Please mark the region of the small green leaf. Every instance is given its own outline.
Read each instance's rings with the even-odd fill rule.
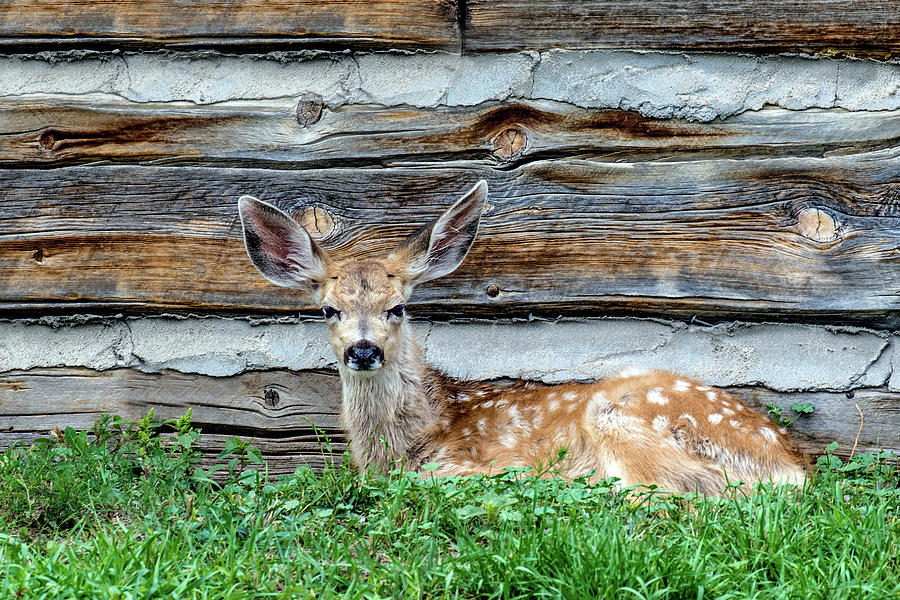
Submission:
[[[838,442],[834,441],[833,441],[825,448],[825,452],[834,452],[839,446]]]
[[[252,445],[247,448],[247,457],[250,462],[254,464],[263,464],[263,458],[260,450]]]
[[[218,458],[225,458],[235,453],[241,446],[241,442],[239,438],[232,436],[227,439],[225,446],[223,450],[218,456]]]
[[[811,414],[815,412],[814,405],[811,403],[794,403],[791,407],[794,411],[800,414]]]
[[[283,511],[291,511],[295,509],[301,503],[295,499],[291,499],[286,501],[282,505]]]
[[[436,462],[430,462],[421,466],[421,469],[425,471],[429,471],[430,472],[435,470],[440,467],[440,464]]]
[[[518,522],[522,521],[523,517],[522,513],[516,510],[504,509],[499,515],[501,520],[514,522]]]
[[[474,505],[467,505],[463,507],[456,510],[457,514],[461,519],[466,520],[476,516],[483,515],[487,513],[487,512],[483,507]]]
[[[840,467],[837,471],[845,472],[858,470],[865,467],[867,465],[854,461]]]
[[[67,445],[72,446],[76,445],[77,439],[77,432],[71,426],[67,426],[64,431],[64,439]]]
[[[829,470],[834,470],[840,468],[842,464],[840,459],[836,456],[829,454],[821,456],[817,459],[817,466],[822,469]]]
[[[487,510],[498,509],[517,502],[517,500],[508,496],[499,495],[492,491],[487,491],[480,499]]]

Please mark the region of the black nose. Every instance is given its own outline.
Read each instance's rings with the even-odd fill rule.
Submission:
[[[360,370],[369,370],[380,367],[383,360],[383,352],[380,347],[366,340],[362,340],[345,349],[344,360],[345,364],[353,369]]]

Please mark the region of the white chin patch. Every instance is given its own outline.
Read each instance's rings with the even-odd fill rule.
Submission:
[[[359,368],[355,361],[350,361],[346,363],[346,364],[349,369],[355,373],[353,374],[364,375],[371,374],[379,370],[383,366],[383,362],[379,361],[364,369]]]

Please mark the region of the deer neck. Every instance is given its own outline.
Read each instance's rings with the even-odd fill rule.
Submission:
[[[392,361],[373,372],[355,372],[341,363],[339,367],[343,391],[341,414],[341,421],[350,438],[351,455],[361,471],[372,464],[382,470],[392,467],[392,463],[403,462],[406,469],[418,468],[417,452],[427,440],[428,434],[440,420],[441,411],[431,371],[423,359],[421,350],[405,330],[397,361]]]

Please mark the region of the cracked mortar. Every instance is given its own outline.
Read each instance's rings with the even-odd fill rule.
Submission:
[[[853,59],[834,59],[791,55],[761,56],[721,53],[683,53],[648,51],[602,50],[579,51],[555,50],[544,52],[466,55],[421,52],[329,53],[285,53],[235,56],[211,52],[173,52],[52,54],[0,56],[0,97],[12,98],[33,94],[110,94],[138,102],[184,101],[205,104],[236,100],[260,100],[294,97],[304,93],[317,93],[329,107],[360,103],[414,107],[465,106],[513,98],[553,100],[590,108],[622,108],[659,118],[678,117],[705,122],[774,104],[788,109],[841,108],[852,110],[890,110],[900,108],[900,68],[899,64]]]
[[[857,388],[898,385],[892,362],[896,362],[898,336],[863,329],[779,324],[724,324],[707,328],[675,322],[620,318],[542,322],[481,322],[447,323],[413,322],[414,333],[425,349],[427,360],[454,376],[476,379],[519,378],[549,382],[601,378],[629,368],[670,369],[717,386],[761,385],[777,391],[844,391]],[[213,376],[228,376],[252,370],[334,368],[335,360],[322,322],[280,319],[263,321],[214,317],[156,317],[12,321],[0,321],[0,372],[52,367],[85,367],[97,370],[128,367],[150,372],[169,370]]]

